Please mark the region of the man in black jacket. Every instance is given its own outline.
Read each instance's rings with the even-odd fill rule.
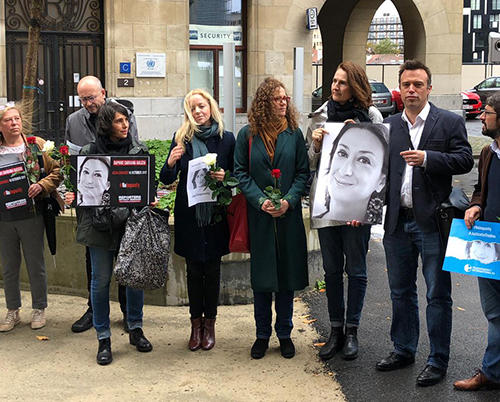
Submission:
[[[391,124],[390,153],[384,243],[393,310],[391,333],[394,349],[388,356],[377,363],[376,368],[381,371],[395,370],[414,363],[419,334],[419,321],[416,279],[419,254],[422,261],[422,269],[427,287],[427,302],[426,313],[428,333],[430,342],[430,353],[425,367],[416,379],[419,386],[434,385],[444,378],[448,366],[451,332],[452,308],[450,273],[441,270],[445,249],[441,241],[435,214],[436,207],[448,197],[452,188],[452,175],[468,173],[474,165],[471,148],[468,142],[463,118],[450,112],[438,108],[427,101],[432,88],[430,70],[421,62],[409,59],[399,69],[399,83],[404,111],[385,120]]]
[[[78,154],[81,148],[96,139],[96,126],[97,116],[101,106],[108,102],[117,102],[112,99],[106,99],[106,92],[98,78],[93,76],[85,76],[78,82],[77,91],[81,103],[83,107],[69,115],[66,122],[65,139],[71,154]],[[86,261],[87,283],[89,294],[87,312],[72,325],[72,332],[84,332],[92,327],[92,308],[90,296],[91,265],[89,251],[86,246]],[[125,315],[126,315],[126,304],[125,287],[119,285],[119,298],[121,310],[124,315],[124,328],[127,330]],[[138,138],[137,126],[134,116],[131,111],[127,108],[129,120],[129,132],[136,141]]]

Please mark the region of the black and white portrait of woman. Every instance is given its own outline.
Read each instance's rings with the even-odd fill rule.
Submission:
[[[104,156],[78,156],[78,173],[77,196],[77,206],[96,206],[109,205],[110,197],[109,192],[110,184],[109,180],[110,170],[110,157]]]
[[[208,169],[206,168],[196,170],[193,174],[192,181],[192,186],[194,190],[198,188],[203,188],[207,187],[205,179],[206,173],[207,175]]]
[[[363,223],[376,224],[381,223],[385,192],[386,178],[388,170],[388,156],[389,126],[384,124],[362,123],[352,124],[332,123],[324,126],[329,132],[323,143],[322,156],[314,200],[313,217],[342,222],[356,220]]]
[[[476,240],[466,240],[453,236],[449,236],[446,252],[446,257],[453,257],[462,260],[474,260],[486,265],[500,261],[500,244],[492,242],[486,242],[482,240],[474,239]]]

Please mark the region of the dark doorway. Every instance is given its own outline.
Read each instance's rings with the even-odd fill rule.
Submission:
[[[56,0],[43,0],[44,6],[41,37],[38,52],[38,84],[36,90],[33,121],[35,134],[54,141],[58,144],[64,141],[65,118],[80,107],[76,89],[78,79],[88,74],[98,76],[104,84],[104,45],[102,0],[82,0],[78,1]],[[27,47],[29,13],[27,9],[28,0],[5,0],[7,60],[7,96],[9,100],[21,100],[23,80]]]

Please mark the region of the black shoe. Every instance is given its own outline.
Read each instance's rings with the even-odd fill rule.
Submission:
[[[331,327],[331,331],[330,336],[328,340],[324,346],[320,349],[319,356],[322,360],[329,360],[334,356],[337,351],[341,350],[344,345],[345,339],[343,327]]]
[[[358,356],[358,348],[357,331],[357,327],[346,327],[345,342],[342,352],[343,352],[343,358],[346,360],[355,360]]]
[[[96,359],[98,364],[101,365],[107,365],[111,363],[113,359],[112,360],[111,343],[110,338],[105,338],[101,340],[99,340],[99,344],[98,351]]]
[[[280,345],[280,349],[281,355],[285,358],[293,358],[295,354],[295,348],[291,338],[282,338],[284,339],[279,339]]]
[[[434,385],[440,382],[444,378],[446,374],[446,370],[435,367],[431,365],[427,364],[420,374],[418,375],[417,380],[417,385],[422,386],[429,386]]]
[[[263,358],[265,354],[269,344],[269,339],[259,338],[257,338],[253,345],[251,349],[251,357],[255,359],[259,359]]]
[[[74,323],[71,328],[72,332],[77,333],[83,332],[93,327],[93,315],[92,310],[88,309],[83,315],[83,316]]]
[[[391,352],[388,357],[383,359],[376,364],[376,369],[380,371],[390,371],[400,369],[413,364],[415,360],[414,356],[406,357],[395,352]]]
[[[136,346],[136,349],[140,352],[150,352],[153,348],[151,343],[145,338],[142,328],[135,328],[129,332],[129,338],[130,344]]]
[[[128,326],[127,317],[127,316],[124,312],[123,317],[123,328],[126,333],[130,333],[130,331]]]

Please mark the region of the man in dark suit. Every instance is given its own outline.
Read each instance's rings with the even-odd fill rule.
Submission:
[[[427,287],[427,304],[426,313],[428,333],[430,342],[430,353],[425,367],[416,379],[419,386],[434,385],[444,378],[448,366],[452,315],[451,285],[450,274],[441,270],[445,249],[442,244],[435,215],[436,206],[448,198],[452,188],[452,175],[468,173],[474,165],[471,148],[468,142],[463,118],[451,112],[439,109],[427,101],[432,88],[430,70],[421,62],[409,59],[399,68],[399,83],[404,111],[385,120],[391,124],[390,153],[384,243],[393,311],[391,330],[394,351],[377,363],[376,368],[381,371],[388,371],[402,368],[414,363],[419,334],[419,321],[416,279],[419,254],[422,261],[422,269]]]

